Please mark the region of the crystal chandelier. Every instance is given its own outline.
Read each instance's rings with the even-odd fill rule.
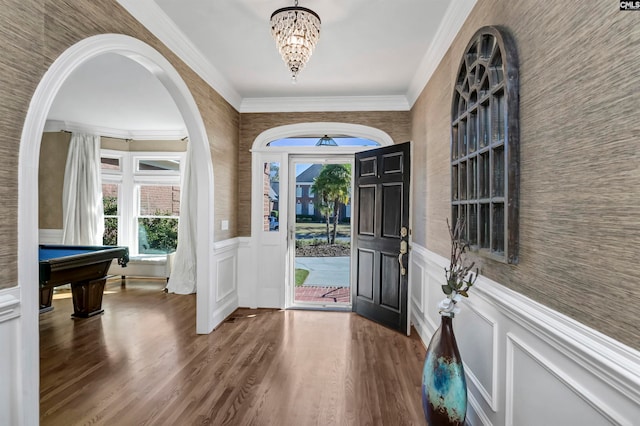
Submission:
[[[312,10],[298,6],[298,0],[295,0],[295,5],[292,7],[287,7],[276,10],[271,16],[271,32],[281,55],[291,72],[293,81],[296,81],[297,75],[304,67],[311,55],[319,38],[321,22],[319,16]]]

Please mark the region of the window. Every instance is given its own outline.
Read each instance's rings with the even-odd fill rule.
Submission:
[[[121,160],[119,157],[101,156],[101,170],[104,172],[117,172],[121,171]]]
[[[118,245],[118,230],[119,214],[118,210],[119,200],[118,194],[120,185],[115,183],[102,183],[104,219],[104,224],[103,245]]]
[[[161,174],[174,174],[180,171],[180,163],[179,159],[168,159],[140,158],[136,160],[136,172],[156,173]]]
[[[138,254],[147,254],[169,253],[175,251],[177,245],[178,229],[178,221],[180,209],[180,187],[169,185],[138,185],[138,215],[136,220],[138,232]]]
[[[184,153],[149,153],[102,150],[101,160],[102,166],[103,202],[105,217],[105,233],[103,237],[104,244],[128,246],[132,255],[165,253],[175,251],[177,244],[180,203],[181,164],[184,159]]]
[[[460,217],[465,218],[467,238],[472,248],[487,257],[507,263],[518,263],[519,142],[519,106],[517,57],[514,43],[510,36],[502,30],[495,27],[484,27],[475,34],[468,45],[458,70],[452,103],[451,148],[451,205],[453,223]]]
[[[301,196],[302,198],[302,186],[298,185],[296,187],[296,197],[300,198]]]
[[[278,219],[279,215],[279,180],[280,162],[264,162],[263,167],[263,230],[274,232],[279,231],[279,223]]]

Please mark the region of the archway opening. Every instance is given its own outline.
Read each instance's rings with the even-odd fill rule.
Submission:
[[[256,272],[260,278],[259,285],[252,294],[255,299],[248,302],[250,306],[287,308],[311,304],[317,308],[327,305],[326,309],[350,309],[349,285],[351,281],[350,260],[350,212],[348,202],[338,206],[339,214],[334,213],[329,214],[331,222],[337,218],[335,239],[333,235],[333,222],[329,226],[330,230],[329,241],[335,250],[341,249],[340,256],[328,256],[338,263],[343,262],[341,275],[337,276],[334,285],[326,285],[319,281],[316,286],[311,272],[303,281],[303,269],[318,269],[304,267],[297,252],[303,253],[302,246],[308,246],[327,236],[326,227],[327,214],[323,215],[318,199],[310,196],[312,180],[296,182],[298,176],[322,170],[323,166],[331,164],[351,167],[356,152],[394,144],[392,138],[381,130],[358,124],[326,122],[311,122],[272,128],[260,134],[253,143],[252,189],[252,234],[255,244]],[[301,295],[305,281],[308,288],[317,286],[319,298],[314,292],[312,301]],[[318,140],[326,136],[338,141],[335,145],[318,145]],[[296,238],[312,230],[310,238]],[[277,201],[277,214],[273,207]],[[274,183],[277,169],[277,185]],[[350,179],[347,187],[353,186]],[[330,287],[323,292],[322,287]],[[329,269],[336,270],[331,264]]]
[[[38,286],[34,285],[39,279],[35,263],[38,258],[38,171],[41,139],[48,113],[54,100],[62,85],[74,70],[87,61],[106,53],[122,55],[138,63],[158,78],[174,101],[183,118],[191,144],[188,156],[193,165],[194,173],[193,180],[198,191],[196,207],[197,213],[196,227],[200,236],[196,248],[197,258],[205,260],[197,262],[197,309],[196,332],[207,333],[213,328],[208,310],[210,294],[209,284],[210,266],[206,259],[211,259],[213,235],[213,174],[209,145],[203,121],[196,104],[186,84],[172,65],[157,51],[143,42],[128,36],[112,34],[106,34],[87,38],[70,47],[57,58],[42,78],[32,98],[21,137],[19,160],[18,227],[18,284],[20,288],[21,308],[20,335],[21,348],[20,376],[23,419],[23,424],[37,424],[39,409],[39,360],[38,323],[39,319]]]

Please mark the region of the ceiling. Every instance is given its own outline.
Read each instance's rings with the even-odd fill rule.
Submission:
[[[135,61],[118,54],[108,53],[96,57],[82,64],[66,79],[55,98],[48,114],[45,131],[57,131],[61,130],[97,133],[106,136],[134,139],[179,139],[186,136],[186,129],[179,110],[168,92],[156,77]]]
[[[180,57],[240,112],[386,110],[406,110],[410,109],[477,0],[300,0],[298,5],[314,10],[322,20],[320,39],[307,66],[300,72],[297,83],[292,83],[290,73],[280,56],[270,33],[269,18],[275,9],[294,5],[292,0],[132,0],[116,0]],[[108,56],[101,61],[96,57],[72,75],[79,81],[68,81],[53,105],[50,120],[91,124],[90,120],[103,120],[102,127],[171,130],[182,128],[181,119],[164,88],[147,71],[130,60]],[[104,99],[88,108],[75,101],[80,93]]]

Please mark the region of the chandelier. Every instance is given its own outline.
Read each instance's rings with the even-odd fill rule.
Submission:
[[[338,146],[335,140],[327,135],[325,135],[317,141],[316,146]]]
[[[292,79],[295,83],[298,74],[304,67],[311,55],[319,38],[321,22],[319,16],[312,10],[298,6],[298,0],[295,0],[295,5],[292,7],[286,7],[276,10],[271,16],[270,22],[271,26],[271,32],[276,42],[277,47],[284,61],[292,74]]]

